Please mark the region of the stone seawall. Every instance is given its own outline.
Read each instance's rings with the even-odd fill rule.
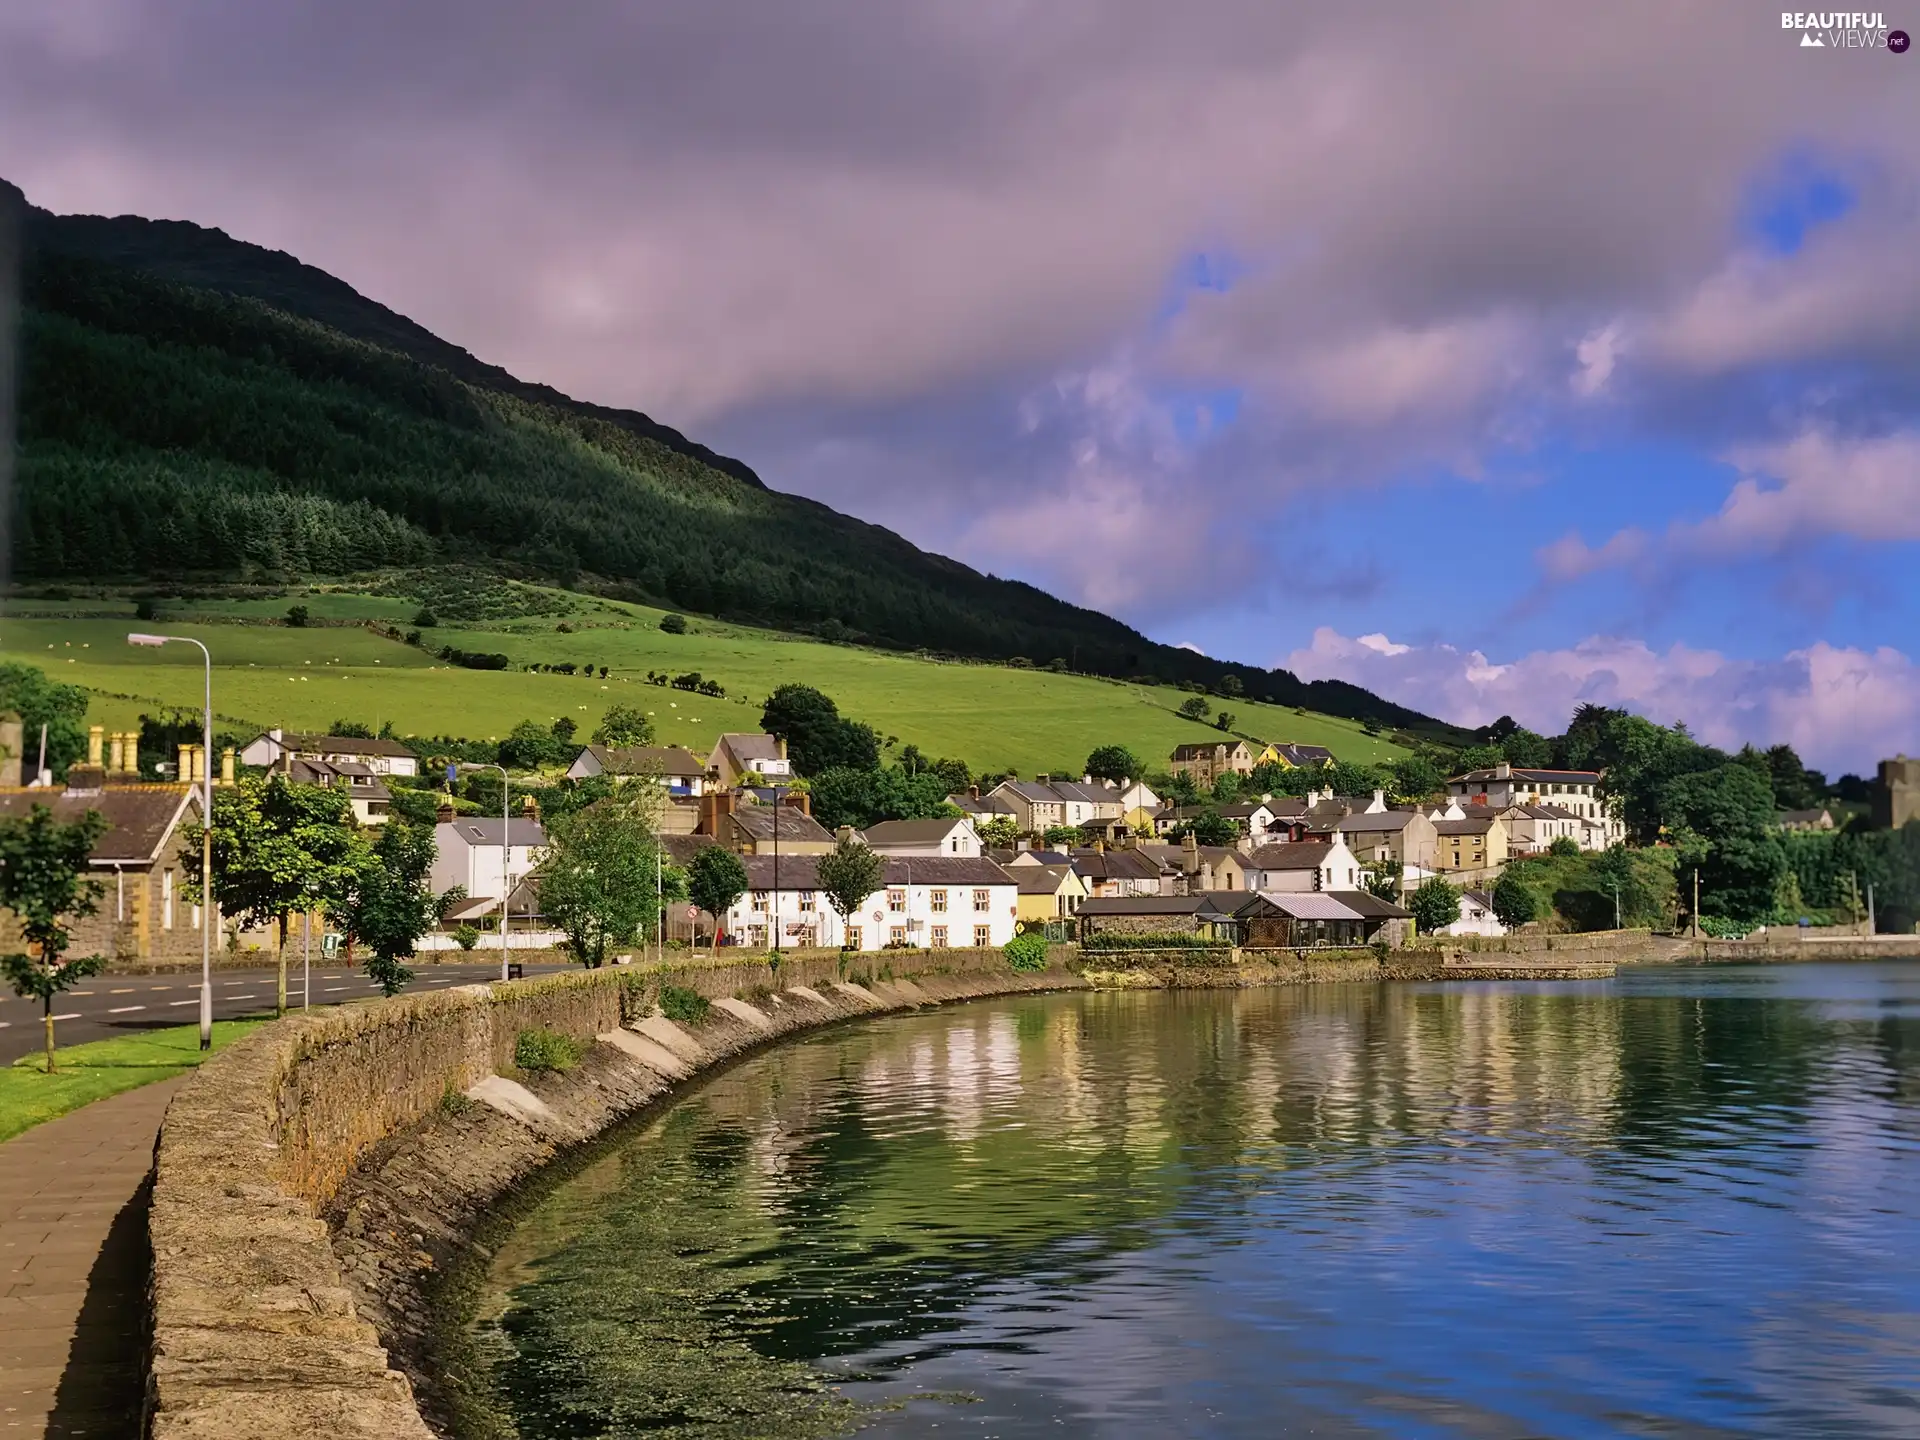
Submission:
[[[421,1417],[414,1386],[444,1414],[423,1363],[427,1320],[424,1289],[465,1244],[471,1220],[520,1179],[711,1065],[780,1035],[846,1019],[947,1001],[1086,985],[1068,968],[1018,975],[996,950],[789,960],[776,971],[757,958],[569,973],[295,1015],[245,1038],[200,1068],[171,1105],[157,1146],[151,1220],[153,1345],[147,1397],[147,1431],[156,1440],[270,1440],[324,1434],[331,1440],[420,1440],[435,1433]],[[567,1071],[522,1076],[512,1062],[521,1032],[549,1029],[583,1042],[581,1063]],[[675,1024],[661,1010],[689,1008],[667,985],[705,997],[711,1006],[697,1023]]]
[[[1476,957],[1470,962],[1448,959],[1432,952],[1406,949],[1382,954],[1370,949],[1350,950],[1171,949],[1161,950],[1083,952],[1080,958],[1081,974],[1096,989],[1178,988],[1242,988],[1285,984],[1360,983],[1384,981],[1597,979],[1612,976],[1618,968],[1609,956],[1592,953],[1568,954],[1549,964],[1542,960],[1502,963],[1499,956]]]

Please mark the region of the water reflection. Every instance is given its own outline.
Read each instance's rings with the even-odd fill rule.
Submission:
[[[870,1023],[783,1047],[718,1077],[543,1198],[499,1257],[469,1367],[502,1432],[527,1436],[828,1434],[862,1422],[874,1433],[1504,1436],[1920,1435],[1919,966],[1752,970],[1640,971],[1606,984],[1377,986],[1026,998]]]

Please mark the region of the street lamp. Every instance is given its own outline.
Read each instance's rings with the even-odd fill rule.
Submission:
[[[509,979],[508,943],[509,915],[509,900],[512,886],[509,865],[511,848],[510,843],[509,784],[508,772],[502,765],[483,762],[460,763],[449,762],[446,773],[450,791],[461,770],[472,771],[484,769],[497,770],[501,775],[503,787],[502,816],[502,887],[500,927],[501,935],[501,981]]]
[[[212,783],[212,763],[211,657],[205,644],[192,637],[131,633],[126,637],[130,645],[158,648],[167,643],[188,643],[201,649],[205,666],[203,749],[203,819],[201,928],[203,937],[203,969],[199,1012],[200,1024],[199,1049],[204,1052],[210,1050],[212,1037],[211,940],[215,900],[211,888],[211,830],[213,823]],[[183,779],[191,783],[191,773]]]

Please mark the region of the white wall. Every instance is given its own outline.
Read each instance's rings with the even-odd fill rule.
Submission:
[[[901,928],[908,943],[921,948],[934,945],[934,928],[946,927],[946,948],[967,948],[975,944],[975,926],[987,926],[986,945],[1003,947],[1014,935],[1018,893],[1015,885],[927,885],[917,882],[874,892],[851,919],[861,930],[859,949],[877,952],[889,942],[896,927]],[[764,893],[766,910],[755,910],[755,892],[746,893],[727,915],[726,932],[747,944],[753,926],[769,926],[777,915],[784,947],[802,943],[789,927],[811,924],[816,945],[838,947],[843,941],[842,921],[823,892],[812,892],[810,908],[803,904],[809,893],[786,890]],[[934,894],[944,890],[947,904],[944,912],[934,910]],[[974,908],[974,891],[986,891],[986,910]],[[905,908],[893,910],[889,891],[899,892]],[[771,947],[770,930],[763,944]]]

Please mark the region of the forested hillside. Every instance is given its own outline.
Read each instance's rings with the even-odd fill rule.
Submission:
[[[460,561],[714,616],[888,646],[1198,684],[1456,740],[1458,732],[1355,687],[1220,662],[1151,641],[1116,620],[918,549],[893,533],[763,486],[753,473],[641,415],[585,405],[506,375],[298,261],[192,225],[30,213],[23,289],[19,476],[12,558],[15,580],[236,576],[296,578],[434,561]]]

